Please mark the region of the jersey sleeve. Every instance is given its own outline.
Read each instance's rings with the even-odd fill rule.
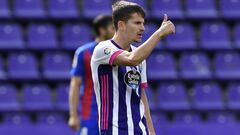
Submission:
[[[72,68],[70,72],[71,76],[83,76],[84,74],[84,69],[82,68],[84,68],[83,64],[84,66],[84,62],[83,58],[84,54],[84,50],[82,48],[78,48],[80,49],[77,49],[74,55],[72,66]]]
[[[147,69],[145,68],[147,68],[146,64],[146,60],[144,60],[141,64],[142,68],[141,77],[141,88],[145,88],[144,89],[148,87],[147,80],[147,72],[146,74]]]
[[[110,44],[106,44],[102,43],[98,45],[97,46],[94,51],[93,56],[94,63],[95,62],[99,64],[107,64],[112,65],[114,60],[117,56],[123,52],[123,50],[119,49],[114,46]]]

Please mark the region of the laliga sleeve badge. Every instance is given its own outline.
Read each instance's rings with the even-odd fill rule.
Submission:
[[[111,53],[111,49],[109,48],[104,48],[104,53],[105,55],[109,55]]]

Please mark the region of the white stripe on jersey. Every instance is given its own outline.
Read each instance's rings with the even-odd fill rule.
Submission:
[[[134,135],[134,127],[132,117],[131,101],[132,89],[128,87],[126,89],[126,98],[127,112],[127,118],[128,122],[127,120],[128,126],[128,135]],[[126,68],[127,72],[132,69],[129,67],[128,67]]]
[[[144,114],[145,113],[143,107],[144,109],[144,105],[141,99],[140,104],[140,106],[139,106],[141,118],[143,118]],[[139,123],[140,128],[142,129],[143,135],[147,135],[145,126],[144,125],[142,121],[142,119]]]
[[[119,104],[119,92],[117,91],[113,91],[113,125],[112,129],[113,135],[118,135],[118,120]],[[118,67],[116,66],[117,67],[113,67],[113,80],[118,80]],[[113,81],[113,89],[118,89],[119,86],[118,81]]]
[[[101,106],[101,100],[102,99],[98,98],[97,97],[100,97],[100,90],[99,89],[95,89],[94,87],[94,90],[96,97],[96,99],[98,107],[98,116],[100,120],[101,119],[101,110],[100,112]],[[93,78],[97,81],[95,82],[99,82],[94,84],[96,88],[97,87],[100,88],[100,83],[99,85],[100,82],[98,77]],[[99,120],[98,122],[99,132],[100,133],[101,133],[101,129],[100,124],[101,121]],[[94,75],[95,74],[97,73],[92,71]]]

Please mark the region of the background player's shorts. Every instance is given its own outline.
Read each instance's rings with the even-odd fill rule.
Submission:
[[[82,120],[81,123],[81,127],[80,131],[77,132],[77,135],[99,135],[98,121],[96,120]]]

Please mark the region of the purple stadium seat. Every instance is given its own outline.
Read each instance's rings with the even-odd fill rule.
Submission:
[[[17,24],[2,24],[4,23],[0,24],[0,49],[19,49],[24,48],[23,37],[21,27]]]
[[[10,53],[8,59],[8,74],[10,78],[15,79],[38,79],[39,77],[39,73],[37,65],[37,63],[36,59],[34,55],[30,53]]]
[[[52,112],[48,113],[50,112],[46,113],[38,113],[37,116],[37,124],[42,124],[51,126],[50,125],[60,124],[64,124],[66,122],[63,115],[60,113]]]
[[[20,109],[20,105],[18,101],[17,94],[17,92],[15,86],[8,84],[0,84],[0,110],[3,111],[11,111],[18,110]]]
[[[201,27],[200,34],[200,44],[202,48],[207,49],[230,49],[232,48],[230,40],[229,32],[228,28],[225,24],[221,23],[203,23]]]
[[[239,79],[240,77],[240,54],[239,56],[238,52],[220,52],[215,54],[214,62],[215,70],[215,76],[220,79]]]
[[[78,8],[77,5],[77,1],[75,0],[51,0],[49,1],[48,2],[48,10],[50,17],[57,18],[78,18],[79,16]]]
[[[176,112],[175,114],[174,121],[168,125],[166,126],[165,135],[196,135],[202,135],[200,134],[199,134],[199,130],[200,124],[201,123],[199,115],[196,114],[191,112]]]
[[[210,70],[210,63],[207,56],[203,53],[183,53],[180,58],[179,69],[180,67],[180,76],[185,79],[210,79],[212,76],[212,74]]]
[[[201,119],[199,114],[191,112],[177,112],[176,114],[175,112],[174,119],[174,123],[190,124],[192,124],[201,123]]]
[[[14,5],[14,14],[16,17],[23,18],[42,18],[46,17],[46,14],[44,6],[44,1],[42,0],[15,0]]]
[[[37,115],[36,130],[39,132],[34,134],[37,135],[50,135],[48,134],[55,135],[74,135],[76,134],[75,131],[71,130],[68,126],[66,120],[65,122],[64,116],[60,113],[52,112],[54,113],[38,113]]]
[[[75,50],[76,49],[80,46],[90,41],[91,39],[91,31],[89,27],[87,25],[83,24],[65,24],[62,28],[62,34],[63,32],[62,41],[62,47],[65,49]],[[82,34],[83,33],[85,34]]]
[[[24,135],[32,135],[36,133],[37,132],[34,125],[32,123],[29,115],[22,113],[6,113],[8,114],[3,114],[3,122],[0,126],[0,134],[5,135],[15,135],[19,134]]]
[[[167,14],[171,20],[173,18],[178,19],[182,19],[184,17],[182,8],[181,1],[177,0],[178,1],[174,0],[152,0],[151,5],[152,12],[152,16],[158,18],[162,19],[164,14]]]
[[[240,84],[238,83],[231,83],[228,85],[227,92],[227,107],[232,110],[240,110]]]
[[[176,27],[176,33],[167,37],[166,40],[166,48],[171,49],[177,50],[182,49],[180,50],[192,49],[196,49],[197,47],[197,45],[195,37],[194,28],[189,24],[183,23],[181,24],[177,24]]]
[[[188,99],[187,93],[184,85],[180,83],[162,83],[158,89],[157,88],[159,100],[159,108],[163,110],[186,110],[190,109],[190,105]]]
[[[29,117],[30,116],[24,113],[16,113],[18,112],[14,113],[13,112],[9,113],[4,113],[3,116],[3,123],[7,124],[6,123],[14,125],[29,124],[31,124],[31,118]]]
[[[56,32],[54,26],[50,24],[32,24],[28,26],[28,32],[27,30],[28,37],[27,46],[32,49],[54,49],[58,48],[58,45]]]
[[[208,83],[202,82],[198,82],[194,84],[193,89],[192,100],[192,104],[194,109],[203,110],[220,110],[224,109],[223,96],[221,92],[221,89],[219,85],[215,83]]]
[[[224,112],[212,112],[208,114],[208,117],[206,121],[203,126],[204,129],[205,127],[205,132],[203,128],[203,130],[201,130],[201,134],[204,135],[208,134],[215,135],[227,135],[225,134],[238,135],[239,133],[239,125],[237,124],[235,119],[232,113]]]
[[[187,17],[192,18],[198,19],[199,18],[215,18],[219,17],[217,15],[217,10],[215,5],[216,5],[214,0],[187,0],[186,3],[186,13]]]
[[[153,114],[152,112],[151,116],[154,128],[155,128],[156,135],[166,135],[165,133],[166,127],[169,123],[167,117],[164,113],[159,113]]]
[[[111,14],[111,9],[112,1],[110,0],[84,0],[82,1],[83,5],[83,13],[84,17],[89,18],[93,18],[98,15],[101,14]]]
[[[162,52],[160,53],[152,53],[148,59],[147,58],[148,72],[148,76],[151,81],[151,79],[153,80],[170,79],[175,79],[177,78],[176,63],[174,58],[171,54]]]
[[[240,9],[239,10],[240,5],[240,1],[238,0],[221,0],[220,3],[220,13],[222,17],[226,18],[239,19],[240,17],[240,13],[239,15]]]
[[[233,43],[234,47],[235,47],[239,49],[240,47],[240,23],[237,23],[234,29],[234,34],[233,32],[234,36],[233,34],[234,40],[234,45]]]
[[[233,114],[224,112],[210,112],[208,115],[208,117],[206,121],[206,122],[213,123],[224,124],[236,122],[234,117]]]
[[[2,57],[0,55],[0,80],[3,80],[7,79],[6,72],[4,68],[4,65]]]
[[[69,56],[65,53],[45,53],[43,59],[43,74],[44,78],[51,79],[68,79],[70,77],[70,73],[69,72],[71,68],[71,60]]]
[[[11,17],[11,13],[10,12],[8,0],[1,0],[0,3],[0,18],[10,18]]]
[[[51,110],[53,109],[53,105],[51,97],[50,89],[47,85],[41,84],[29,85],[31,84],[27,84],[22,87],[23,98],[22,96],[23,104],[23,109],[31,111],[37,111]]]
[[[57,88],[56,87],[57,98],[56,105],[57,109],[65,111],[68,111],[69,109],[69,97],[68,99],[69,95],[68,97],[69,93],[69,84],[59,84]]]

